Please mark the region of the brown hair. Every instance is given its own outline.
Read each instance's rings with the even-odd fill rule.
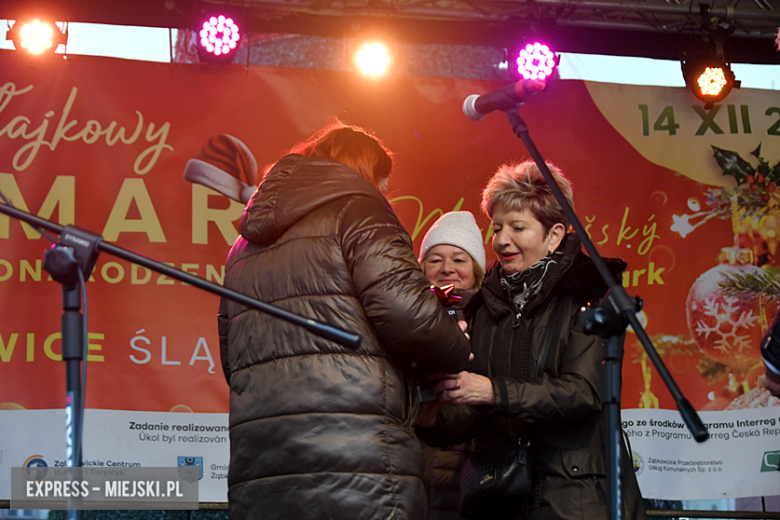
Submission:
[[[359,127],[346,124],[337,119],[333,119],[323,127],[306,139],[292,147],[287,153],[325,159],[345,165],[377,187],[380,180],[389,177],[394,167],[394,155],[379,138]]]
[[[508,211],[530,211],[543,226],[546,232],[557,223],[562,223],[568,232],[570,225],[569,220],[538,167],[534,162],[529,160],[521,163],[505,164],[500,166],[483,191],[481,206],[482,211],[490,218],[496,205],[501,204]],[[570,183],[554,164],[546,163],[569,204],[573,207],[572,188]]]

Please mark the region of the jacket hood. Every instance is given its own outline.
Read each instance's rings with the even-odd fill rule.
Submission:
[[[531,313],[553,294],[564,294],[571,295],[577,303],[583,305],[587,303],[597,304],[606,293],[608,288],[590,257],[581,251],[581,242],[575,234],[568,234],[564,244],[564,255],[559,265],[549,273],[540,293],[529,302],[525,309],[525,313]],[[479,305],[485,303],[493,316],[500,317],[510,312],[514,312],[507,293],[500,281],[501,264],[497,260],[487,269],[480,293],[468,303],[466,314],[474,313]],[[628,264],[622,258],[602,258],[618,284],[621,280],[622,273]]]
[[[283,157],[265,177],[245,208],[239,226],[240,233],[246,240],[259,245],[267,245],[274,242],[303,217],[319,207],[339,199],[347,200],[355,196],[364,196],[378,199],[389,207],[389,203],[379,191],[365,179],[346,166],[336,162],[294,154]]]

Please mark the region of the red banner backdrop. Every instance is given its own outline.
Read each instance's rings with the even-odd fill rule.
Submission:
[[[243,205],[183,178],[184,167],[210,137],[227,133],[244,142],[261,166],[277,160],[284,150],[335,116],[375,132],[397,154],[398,164],[387,195],[416,244],[441,212],[459,209],[471,210],[485,233],[489,262],[495,258],[490,248],[488,219],[479,212],[481,190],[499,163],[529,158],[501,112],[474,123],[463,116],[460,106],[466,96],[499,88],[498,82],[397,76],[372,81],[343,72],[267,67],[172,65],[75,56],[45,64],[33,64],[9,50],[0,53],[0,188],[17,207],[64,224],[71,223],[102,235],[107,241],[215,282],[221,282],[225,257],[234,237]],[[597,103],[601,86],[578,81],[560,81],[529,100],[520,110],[541,153],[573,179],[575,209],[604,256],[623,256],[630,266],[623,282],[629,293],[643,297],[648,334],[662,342],[665,359],[682,390],[697,409],[720,409],[757,386],[760,369],[756,338],[742,352],[718,356],[717,346],[693,342],[685,304],[698,277],[718,265],[722,248],[734,245],[734,221],[714,218],[695,231],[683,234],[672,227],[686,212],[706,211],[709,185],[654,159],[635,142],[661,135],[673,141],[654,144],[674,155],[681,149],[706,148],[700,167],[718,170],[708,138],[744,137],[745,106],[752,111],[753,144],[738,149],[744,158],[761,141],[765,151],[779,149],[771,102],[747,91],[719,115],[696,109],[697,102],[686,90],[611,86],[623,113],[612,117]],[[87,409],[165,412],[227,413],[228,391],[220,370],[216,325],[217,297],[103,253],[89,283],[89,384],[86,396]],[[60,361],[61,287],[40,268],[47,241],[21,223],[0,215],[0,406],[6,410],[56,409],[64,406],[64,366]],[[674,403],[637,348],[634,334],[627,334],[623,407],[674,409]],[[772,312],[756,306],[750,334],[760,337]],[[715,378],[706,368],[728,371]],[[632,136],[614,118],[626,120]],[[719,123],[720,134],[704,122]],[[763,249],[776,247],[770,238]],[[704,292],[718,289],[709,282]]]

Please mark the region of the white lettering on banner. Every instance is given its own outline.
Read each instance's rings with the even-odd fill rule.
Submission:
[[[139,352],[143,352],[145,357],[140,359],[135,357],[132,353],[130,356],[131,361],[137,364],[146,364],[151,360],[152,356],[150,351],[142,347],[135,344],[140,341],[150,346],[151,342],[148,338],[139,335],[145,332],[145,329],[141,329],[136,332],[136,336],[131,339],[130,344],[131,348]]]
[[[189,364],[194,365],[195,361],[200,360],[204,360],[209,362],[209,366],[208,371],[211,375],[215,373],[215,363],[212,357],[207,343],[205,337],[200,337],[190,360]],[[205,355],[198,355],[198,353],[201,349],[201,348],[205,351]]]
[[[4,123],[0,121],[0,138],[5,137],[13,140],[20,138],[28,142],[16,151],[12,163],[15,171],[24,171],[32,164],[41,148],[45,146],[53,152],[61,141],[71,142],[80,140],[89,145],[95,144],[103,136],[106,145],[110,147],[121,141],[124,145],[133,145],[142,134],[147,142],[154,143],[140,152],[134,162],[133,169],[136,174],[143,175],[149,172],[155,165],[163,150],[173,151],[173,147],[166,143],[170,129],[170,123],[166,122],[158,127],[152,122],[145,124],[143,115],[139,110],[134,111],[137,117],[134,128],[128,138],[128,130],[116,121],[110,121],[107,125],[92,118],[77,129],[78,121],[69,117],[78,94],[78,87],[73,87],[62,110],[58,124],[50,139],[46,141],[50,120],[56,113],[54,109],[43,112],[43,118],[35,127],[30,117],[19,115]],[[7,82],[0,89],[0,114],[4,111],[13,99],[30,93],[34,89],[33,85],[18,89],[14,82]],[[142,132],[146,125],[146,133]]]
[[[136,330],[136,336],[130,340],[130,347],[137,352],[143,353],[143,357],[136,357],[136,354],[129,354],[131,362],[138,364],[148,364],[152,359],[152,352],[147,348],[139,344],[152,345],[151,339],[141,335],[145,332],[145,329]],[[205,338],[199,337],[189,362],[190,367],[194,365],[196,361],[206,361],[210,364],[207,370],[209,374],[215,374],[215,363]],[[161,365],[181,365],[181,361],[167,359],[167,340],[166,336],[161,336]]]
[[[780,409],[768,408],[698,412],[711,436],[704,444],[696,442],[676,411],[656,409],[631,409],[621,411],[623,429],[629,438],[633,465],[644,497],[678,500],[714,499],[730,497],[753,496],[760,494],[774,495],[780,484],[780,475],[775,466],[780,465],[780,453],[777,449],[780,433],[778,413]],[[726,479],[723,475],[739,475],[737,479]]]

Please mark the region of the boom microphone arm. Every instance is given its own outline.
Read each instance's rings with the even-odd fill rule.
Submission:
[[[303,327],[313,333],[351,348],[357,348],[360,344],[360,336],[300,316],[217,284],[151,259],[102,240],[97,243],[97,250],[102,251],[207,291],[220,296],[225,297],[260,311]],[[73,226],[63,226],[4,204],[0,204],[0,213],[6,214],[40,228],[62,235],[80,229]]]
[[[92,272],[100,250],[178,280],[303,327],[315,334],[353,349],[360,347],[360,336],[305,318],[237,292],[106,242],[98,235],[71,225],[63,226],[20,210],[6,203],[0,205],[0,212],[30,224],[44,234],[43,229],[60,235],[60,242],[46,250],[43,267],[63,288],[63,313],[61,318],[62,336],[62,357],[66,365],[66,459],[68,467],[80,467],[82,463],[83,398],[84,386],[81,379],[86,377],[86,365],[82,364],[85,358],[86,324],[81,309],[82,298],[80,290]],[[68,499],[68,520],[81,520],[84,516],[77,499]]]

